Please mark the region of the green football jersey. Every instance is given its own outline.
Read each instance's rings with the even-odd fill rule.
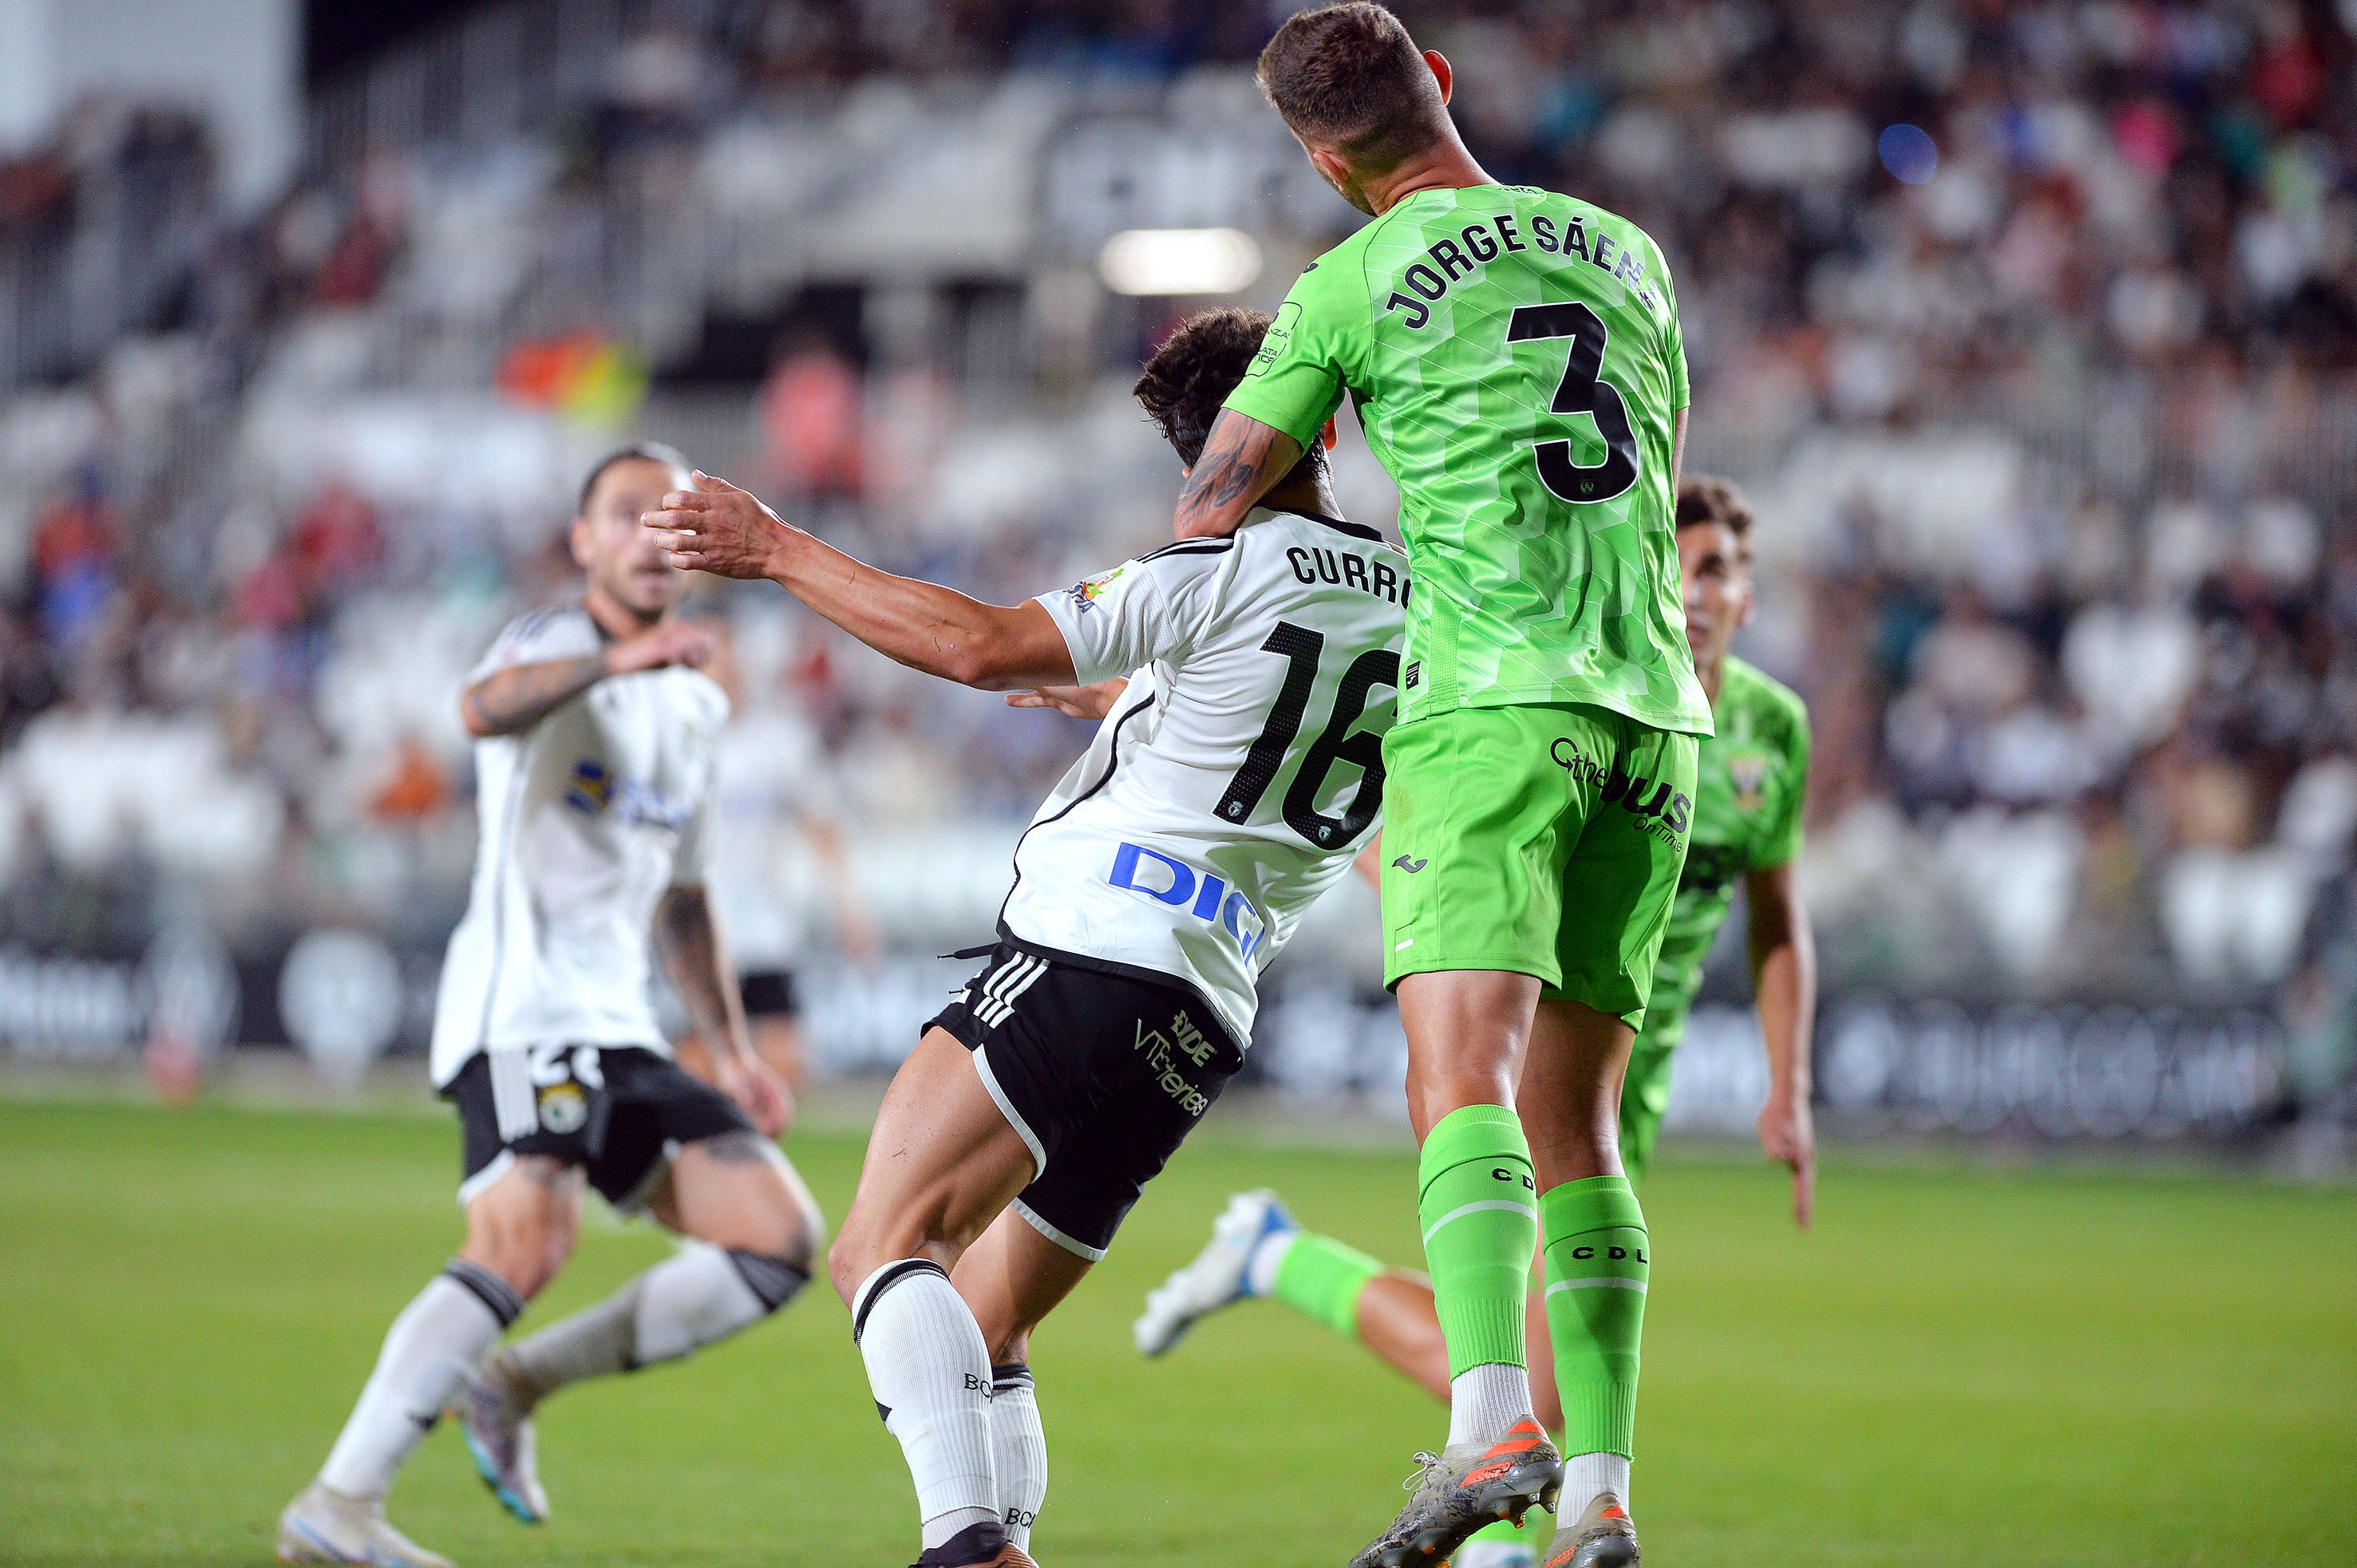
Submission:
[[[1682,1034],[1688,1009],[1702,982],[1705,961],[1728,913],[1736,882],[1748,873],[1790,864],[1799,854],[1811,740],[1804,704],[1797,694],[1755,668],[1730,656],[1726,662],[1714,714],[1715,734],[1701,743],[1688,852],[1657,964],[1639,1048],[1674,1046]]]
[[[1405,199],[1319,259],[1297,280],[1228,407],[1310,445],[1348,390],[1372,446],[1402,490],[1401,527],[1417,586],[1408,609],[1400,720],[1469,705],[1595,703],[1655,728],[1706,736],[1711,721],[1684,638],[1674,538],[1672,463],[1674,420],[1691,399],[1669,270],[1652,239],[1621,218],[1564,196],[1521,185],[1424,190]]]

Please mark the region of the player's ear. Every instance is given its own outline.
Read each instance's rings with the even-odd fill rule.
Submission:
[[[1756,588],[1749,572],[1747,567],[1743,579],[1741,605],[1736,622],[1738,628],[1747,625],[1752,618],[1757,603]]]
[[[585,572],[592,565],[594,545],[593,526],[586,516],[576,515],[568,526],[567,533],[569,553],[574,563]]]
[[[1355,176],[1348,164],[1332,149],[1304,143],[1309,161],[1323,178],[1339,191],[1348,193],[1351,188]]]
[[[1453,70],[1446,59],[1438,50],[1426,50],[1424,58],[1438,86],[1443,105],[1449,102],[1453,89]]]
[[[1323,426],[1318,437],[1320,447],[1329,452],[1334,450],[1339,441],[1339,433],[1336,418],[1329,415]]]

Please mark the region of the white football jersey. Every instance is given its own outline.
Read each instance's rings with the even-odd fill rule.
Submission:
[[[720,686],[697,671],[676,666],[604,679],[521,733],[475,742],[479,842],[468,907],[449,941],[440,981],[432,1051],[432,1080],[444,1085],[479,1051],[561,1044],[640,1047],[669,1054],[651,1002],[651,923],[656,905],[670,886],[703,884],[717,740],[730,706]],[[605,638],[585,607],[576,603],[524,617],[505,629],[468,679],[470,685],[502,668],[596,654]]]
[[[1312,516],[1255,509],[1232,538],[1180,542],[1040,599],[1066,638],[1082,684],[1128,674],[1132,683],[1082,757],[1042,806],[1016,849],[1016,882],[1001,913],[1002,934],[1021,945],[1102,968],[1178,981],[1200,993],[1242,1048],[1249,1046],[1260,976],[1294,931],[1305,908],[1346,871],[1378,823],[1383,785],[1381,741],[1394,719],[1409,579],[1405,556],[1371,529]]]

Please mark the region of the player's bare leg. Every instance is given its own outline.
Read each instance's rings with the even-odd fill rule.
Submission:
[[[1634,1033],[1623,1021],[1571,1001],[1541,1001],[1536,1012],[1517,1098],[1537,1176],[1545,1261],[1544,1297],[1566,1435],[1565,1510],[1572,1513],[1544,1562],[1547,1568],[1622,1568],[1638,1561],[1639,1546],[1626,1507],[1640,1343],[1650,1255],[1641,1214],[1624,1176],[1619,1150],[1620,1093]]]
[[[1031,1151],[985,1089],[971,1053],[944,1029],[929,1029],[892,1082],[870,1136],[858,1190],[828,1258],[830,1277],[853,1314],[854,1334],[888,1430],[901,1444],[916,1484],[923,1543],[922,1568],[1017,1567],[1030,1561],[1010,1539],[1001,1513],[991,1408],[993,1389],[991,1347],[948,1273],[1036,1174]]]
[[[385,1568],[447,1568],[446,1560],[415,1545],[386,1522],[382,1501],[397,1468],[431,1428],[477,1362],[569,1258],[577,1233],[583,1181],[578,1170],[544,1155],[523,1155],[467,1205],[468,1235],[457,1257],[404,1309],[387,1334],[378,1362],[317,1479],[286,1507],[278,1524],[277,1554],[286,1562],[371,1563]]]
[[[683,1145],[641,1201],[651,1218],[694,1243],[636,1277],[607,1300],[541,1330],[494,1357],[465,1389],[458,1413],[480,1475],[500,1502],[525,1523],[545,1519],[549,1504],[537,1475],[533,1413],[541,1402],[564,1385],[673,1360],[736,1333],[780,1309],[808,1282],[823,1235],[823,1219],[804,1184],[770,1139],[741,1130]]]
[[[1078,1283],[1093,1263],[1049,1240],[1012,1209],[1004,1211],[952,1270],[952,1283],[974,1313],[991,1353],[994,1390],[990,1412],[1001,1518],[1011,1543],[1026,1552],[1048,1489],[1048,1452],[1028,1358],[1031,1331]]]

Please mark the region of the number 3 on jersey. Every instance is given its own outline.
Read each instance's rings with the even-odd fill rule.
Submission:
[[[1342,674],[1329,721],[1308,752],[1283,801],[1285,822],[1310,843],[1326,850],[1351,842],[1371,824],[1380,808],[1384,774],[1380,736],[1367,730],[1351,733],[1375,685],[1397,686],[1399,656],[1389,648],[1363,651]],[[1262,646],[1289,661],[1286,679],[1261,733],[1215,809],[1221,820],[1237,823],[1248,819],[1274,782],[1298,733],[1316,682],[1326,639],[1322,632],[1280,621]],[[1340,760],[1360,767],[1361,779],[1340,818],[1322,814],[1316,806],[1328,775]]]
[[[1600,375],[1609,333],[1601,319],[1585,304],[1567,302],[1516,307],[1511,315],[1507,343],[1569,338],[1573,340],[1566,367],[1549,409],[1554,414],[1590,416],[1608,450],[1603,461],[1595,465],[1575,464],[1569,439],[1540,441],[1533,448],[1539,475],[1551,493],[1572,504],[1593,504],[1615,499],[1633,486],[1640,470],[1637,446],[1621,393]]]

